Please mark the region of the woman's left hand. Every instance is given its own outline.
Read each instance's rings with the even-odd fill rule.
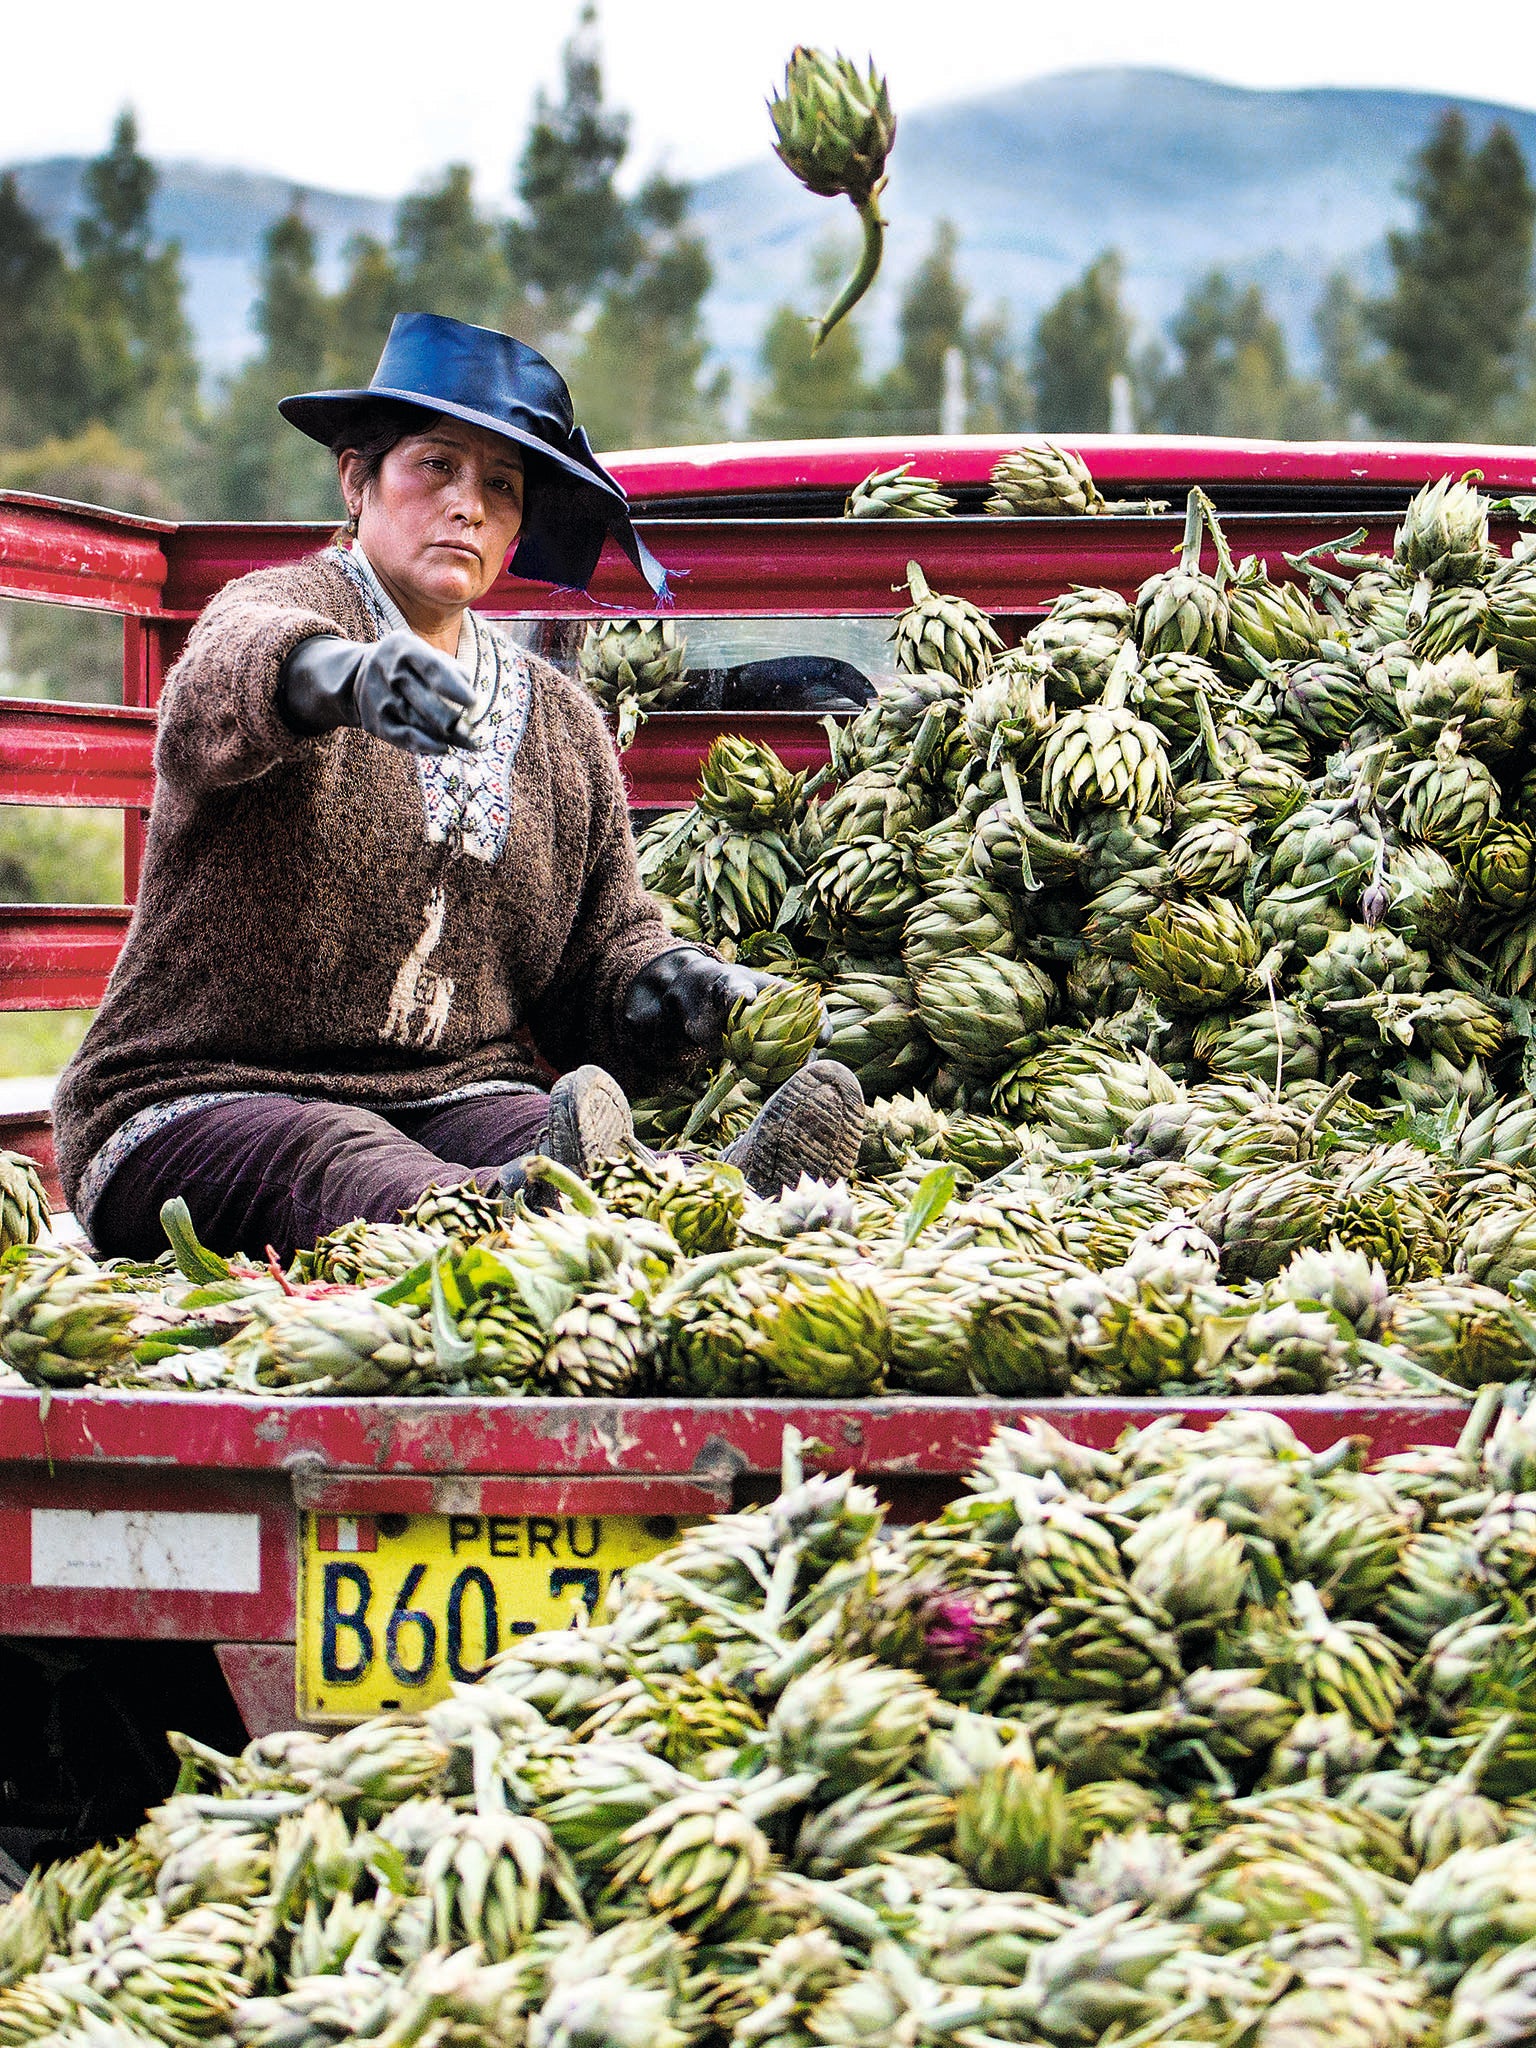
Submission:
[[[695,947],[683,945],[659,955],[638,972],[631,983],[624,1002],[624,1021],[636,1031],[663,1042],[683,1041],[702,1049],[717,1048],[734,1005],[781,981],[781,977],[726,963]]]

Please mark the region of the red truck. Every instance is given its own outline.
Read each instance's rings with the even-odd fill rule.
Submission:
[[[132,1822],[167,1778],[166,1725],[227,1744],[305,1716],[344,1719],[433,1697],[513,1636],[598,1597],[607,1573],[665,1543],[680,1519],[771,1491],[785,1424],[797,1426],[829,1467],[855,1466],[881,1487],[897,1516],[924,1513],[952,1494],[994,1427],[1024,1411],[999,1400],[907,1397],[857,1402],[320,1400],[0,1389],[0,1685],[9,1733],[0,1751],[0,1849],[19,1862]],[[693,448],[614,458],[647,540],[670,568],[694,667],[790,654],[836,655],[873,674],[913,556],[937,589],[958,591],[991,611],[1009,641],[1073,581],[1133,591],[1178,551],[1185,490],[1199,482],[1217,503],[1234,553],[1282,559],[1364,525],[1369,547],[1386,547],[1409,496],[1427,480],[1475,469],[1495,497],[1536,491],[1536,450],[1088,439],[1074,442],[1111,498],[1169,500],[1167,513],[1019,520],[981,516],[989,469],[1012,441],[976,439]],[[132,905],[151,790],[155,707],[164,675],[203,604],[229,578],[322,546],[323,527],[172,523],[0,492],[0,596],[115,612],[123,618],[122,707],[0,699],[0,802],[121,809],[125,818],[125,902]],[[98,1001],[128,925],[125,906],[0,906],[0,1009],[88,1009]],[[725,727],[768,741],[795,768],[827,759],[822,724],[809,714],[667,712],[646,723],[625,760],[637,813],[686,803],[707,745]],[[1456,1437],[1465,1411],[1450,1401],[1376,1405],[1319,1400],[1278,1405],[1311,1444],[1358,1432],[1380,1452]],[[960,516],[919,522],[845,520],[842,501],[862,476],[907,460],[955,493]],[[558,623],[633,605],[632,579],[618,561],[601,566],[591,600],[503,581],[486,608],[558,643]],[[1167,1403],[1025,1403],[1083,1442],[1106,1443]],[[49,1119],[41,1107],[0,1116],[0,1141],[53,1168]]]

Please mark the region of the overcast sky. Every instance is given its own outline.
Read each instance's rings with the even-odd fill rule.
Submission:
[[[0,161],[98,150],[120,105],[134,105],[149,153],[241,165],[340,189],[394,196],[451,159],[473,163],[484,199],[502,199],[537,86],[557,84],[559,46],[576,13],[576,0],[469,0],[469,5],[390,0],[58,0],[50,6],[0,0]],[[899,111],[987,91],[1064,68],[1112,64],[1159,65],[1257,86],[1356,84],[1418,88],[1536,107],[1536,41],[1531,0],[1489,0],[1422,33],[1404,0],[1296,0],[1282,9],[1237,6],[1226,0],[947,0],[605,0],[601,17],[610,98],[632,110],[638,164],[664,159],[675,173],[696,177],[764,153],[769,134],[763,99],[797,40],[878,56]]]

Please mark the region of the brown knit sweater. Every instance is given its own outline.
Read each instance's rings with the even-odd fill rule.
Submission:
[[[91,1156],[128,1117],[159,1101],[206,1091],[277,1091],[383,1107],[409,1105],[477,1081],[538,1079],[537,1067],[515,1036],[523,1027],[557,1070],[593,1059],[628,1083],[635,1072],[619,1009],[633,974],[676,942],[639,882],[618,759],[596,708],[581,689],[535,660],[526,726],[509,775],[506,843],[491,861],[430,840],[415,758],[353,728],[313,738],[293,734],[275,710],[279,668],[305,636],[378,637],[368,606],[332,554],[237,579],[209,603],[165,684],[156,752],[157,783],[136,910],[101,1010],[57,1088],[54,1116],[61,1177],[70,1199]]]

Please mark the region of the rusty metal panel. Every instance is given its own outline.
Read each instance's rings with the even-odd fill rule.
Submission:
[[[482,1515],[536,1512],[555,1516],[664,1515],[702,1515],[727,1509],[732,1504],[729,1484],[668,1477],[539,1475],[516,1477],[336,1474],[305,1468],[293,1474],[295,1504],[306,1511],[345,1515]]]
[[[1376,1403],[1339,1396],[1286,1401],[1048,1400],[1022,1402],[963,1397],[891,1397],[862,1401],[629,1399],[508,1400],[384,1399],[338,1401],[88,1391],[55,1395],[46,1405],[34,1391],[0,1390],[0,1461],[50,1460],[55,1469],[77,1463],[282,1472],[511,1476],[543,1473],[688,1476],[706,1484],[777,1471],[786,1423],[821,1444],[826,1465],[894,1476],[965,1472],[997,1426],[1043,1415],[1075,1441],[1106,1447],[1125,1429],[1167,1414],[1184,1414],[1194,1426],[1243,1407],[1280,1414],[1314,1448],[1349,1433],[1366,1438],[1378,1455],[1418,1442],[1453,1443],[1467,1415],[1464,1404],[1441,1400]]]
[[[0,905],[0,1010],[48,1010],[94,1008],[99,1004],[128,928],[131,912],[127,906]]]
[[[294,1643],[220,1642],[214,1646],[220,1667],[250,1739],[296,1727],[312,1726],[327,1734],[335,1733],[332,1724],[306,1723],[296,1716],[296,1660]]]
[[[155,715],[151,710],[23,699],[0,699],[0,803],[99,808],[147,807],[152,800]]]
[[[0,698],[0,803],[126,809],[131,824],[146,814],[153,800],[155,712],[144,707],[110,707]],[[692,801],[698,769],[716,736],[732,731],[773,747],[792,771],[815,769],[828,759],[828,742],[819,718],[809,714],[779,713],[741,715],[661,713],[642,726],[623,764],[635,804],[643,806],[682,806]],[[137,867],[130,874],[129,899],[136,893]]]
[[[66,1206],[57,1169],[51,1111],[44,1106],[34,1110],[0,1112],[0,1147],[26,1155],[37,1164],[51,1203],[58,1210]]]
[[[143,615],[157,612],[166,572],[165,542],[175,531],[174,525],[20,493],[0,492],[0,597],[39,599],[54,603]]]
[[[294,1635],[297,1521],[286,1482],[280,1474],[157,1472],[151,1476],[101,1466],[62,1473],[40,1461],[25,1469],[0,1467],[0,1634],[178,1639],[291,1640]]]
[[[772,1492],[786,1423],[801,1429],[825,1469],[855,1468],[879,1485],[898,1521],[936,1512],[998,1425],[1044,1415],[1076,1441],[1108,1448],[1124,1429],[1175,1412],[1196,1425],[1243,1407],[1280,1413],[1313,1448],[1356,1435],[1378,1456],[1419,1443],[1454,1443],[1467,1409],[1450,1402],[1246,1401],[1003,1401],[908,1398],[864,1402],[272,1401],[236,1396],[178,1397],[102,1391],[44,1396],[0,1391],[0,1633],[287,1643],[294,1641],[299,1506],[338,1513],[473,1514],[526,1511],[532,1488],[550,1512],[703,1514],[726,1504],[739,1483],[751,1499]]]
[[[233,579],[257,569],[294,563],[326,546],[336,530],[336,522],[184,522],[169,537],[166,548],[167,570],[161,601],[162,615],[192,620],[216,591]]]

